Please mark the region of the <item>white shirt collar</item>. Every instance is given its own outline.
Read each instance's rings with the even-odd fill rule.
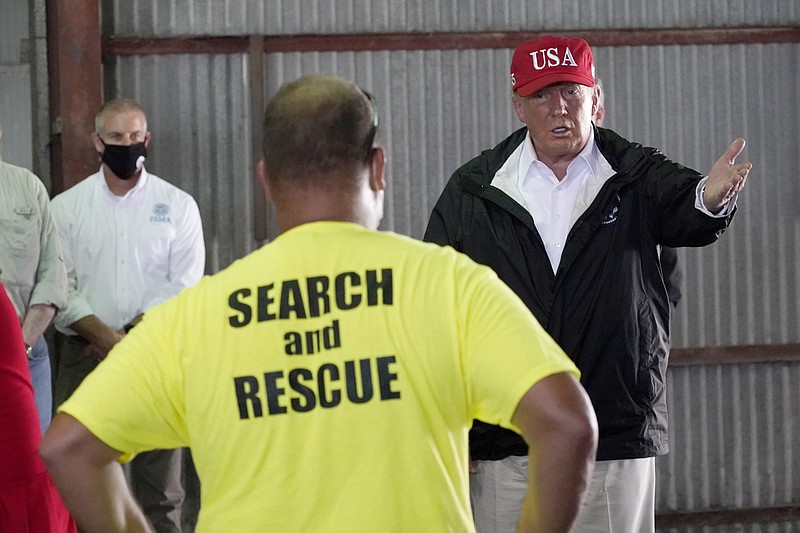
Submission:
[[[523,141],[511,154],[492,178],[491,185],[501,190],[522,206],[527,207],[527,203],[521,191],[520,186],[532,164],[538,159],[535,153],[529,131],[528,131]],[[587,142],[576,159],[586,164],[592,179],[588,180],[581,203],[581,207],[587,207],[602,186],[615,172],[597,147],[594,135],[594,128],[592,128]]]
[[[599,152],[596,145],[594,137],[594,128],[591,128],[589,137],[584,147],[574,160],[570,163],[569,168],[577,164],[585,164],[590,174],[592,181],[599,179],[604,180],[613,175],[613,171],[605,159]],[[528,174],[531,165],[540,161],[535,151],[529,130],[526,135],[525,140],[522,144],[517,171],[517,185],[519,186]],[[605,163],[611,173],[601,172],[603,166],[600,161]],[[567,175],[564,179],[568,179],[572,173],[568,171]],[[607,174],[604,179],[602,179],[604,174]]]
[[[98,174],[102,183],[102,187],[108,194],[113,196],[118,199],[122,199],[127,198],[136,194],[144,188],[149,178],[149,174],[142,163],[141,173],[134,187],[121,197],[113,194],[106,181],[103,167],[102,164],[98,173]]]

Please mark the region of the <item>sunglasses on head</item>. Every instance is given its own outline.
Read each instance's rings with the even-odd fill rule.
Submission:
[[[365,144],[367,154],[367,158],[369,158],[377,131],[379,124],[379,117],[377,103],[373,95],[369,92],[360,88],[363,94],[366,96],[370,103],[372,110],[373,122],[372,127],[369,132],[366,139]]]

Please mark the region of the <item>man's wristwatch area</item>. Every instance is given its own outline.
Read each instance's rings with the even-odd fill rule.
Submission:
[[[26,355],[29,359],[31,357],[32,351],[32,346],[26,343],[25,344],[26,351]]]

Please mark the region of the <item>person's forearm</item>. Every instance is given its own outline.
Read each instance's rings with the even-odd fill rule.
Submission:
[[[114,330],[111,328],[94,315],[88,315],[69,325],[69,327],[78,334],[91,342],[102,339],[104,337]]]
[[[68,468],[49,468],[52,477],[61,494],[64,501],[82,531],[89,533],[149,533],[153,531],[143,513],[131,495],[128,488],[120,464],[111,463],[101,467],[96,465]]]
[[[596,418],[587,394],[574,377],[566,373],[558,373],[541,380],[522,398],[512,419],[513,423],[518,427],[529,446],[528,490],[522,509],[518,532],[543,533],[566,533],[575,521],[594,466],[598,432]]]
[[[27,311],[22,326],[22,330],[25,343],[32,347],[43,334],[54,317],[56,310],[53,306],[46,304],[32,304]]]
[[[89,315],[78,320],[70,325],[71,329],[89,341],[90,344],[96,348],[99,353],[100,358],[105,357],[114,345],[123,338],[123,334],[116,331],[104,323],[94,315]]]
[[[49,473],[67,507],[83,532],[90,533],[153,533],[152,528],[131,494],[117,458],[122,454],[98,439],[74,418],[63,413],[58,413],[42,440],[39,450]]]
[[[594,463],[595,444],[593,438],[586,436],[573,441],[565,439],[552,439],[549,443],[547,437],[540,435],[535,444],[529,450],[528,492],[523,505],[519,527],[519,532],[568,532],[578,513],[582,497],[588,485]],[[547,450],[547,456],[540,450]]]

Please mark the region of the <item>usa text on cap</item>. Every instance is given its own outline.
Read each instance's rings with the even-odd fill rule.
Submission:
[[[521,96],[527,96],[549,85],[561,82],[573,82],[592,87],[595,82],[595,71],[591,49],[585,40],[578,38],[551,36],[548,35],[519,45],[514,52],[510,70],[513,89]]]

